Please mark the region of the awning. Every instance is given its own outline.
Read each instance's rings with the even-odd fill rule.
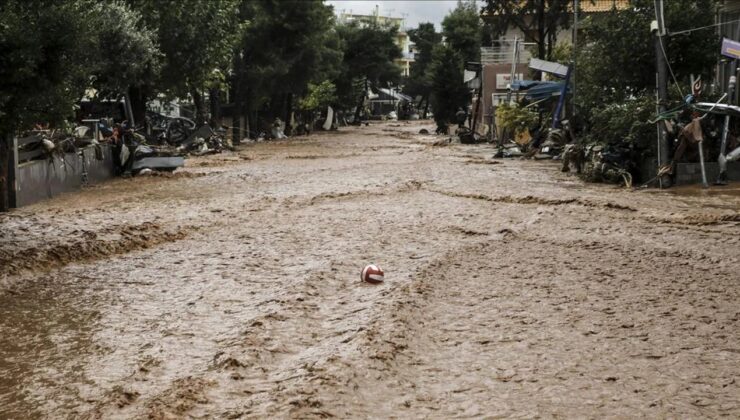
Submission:
[[[565,82],[542,82],[542,83],[529,89],[525,97],[528,99],[536,101],[550,97],[555,97],[560,96],[562,90]]]
[[[530,88],[539,84],[543,82],[540,81],[528,80],[515,80],[511,85],[511,90],[514,91],[521,91],[530,89]]]

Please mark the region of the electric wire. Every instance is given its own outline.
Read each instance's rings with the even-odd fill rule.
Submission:
[[[660,26],[658,29],[658,34],[657,34],[660,47],[667,66],[672,77],[673,81],[677,88],[681,97],[684,97],[682,90],[673,71],[667,56],[662,40],[662,35],[660,32]],[[663,27],[665,27],[664,19],[662,13],[662,8],[659,12],[658,7],[658,1],[654,0],[654,5],[656,17],[656,22],[663,22]]]
[[[668,59],[662,40],[662,36],[658,35],[658,39],[661,49],[663,55],[667,66],[672,77],[674,83],[679,92],[680,95],[683,99],[684,95],[675,75],[672,69],[672,67]]]
[[[705,26],[701,27],[693,28],[685,30],[673,32],[671,32],[667,35],[677,35],[694,32],[695,31],[701,30],[732,23],[740,22],[740,18],[736,20],[723,22]]]

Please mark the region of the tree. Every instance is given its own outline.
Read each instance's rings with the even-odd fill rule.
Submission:
[[[621,102],[639,95],[651,93],[655,87],[655,49],[649,27],[651,21],[655,19],[653,0],[633,0],[629,8],[622,10],[614,10],[586,21],[583,26],[583,47],[578,50],[578,102],[586,110],[603,106],[610,103]],[[690,74],[711,76],[719,48],[719,38],[710,30],[704,30],[668,37],[665,47],[668,62],[684,91],[688,90]],[[717,2],[713,0],[684,0],[679,2],[665,2],[665,18],[667,29],[675,31],[687,28],[713,25]]]
[[[655,50],[653,36],[648,29],[655,16],[654,3],[650,0],[631,0],[629,8],[609,12],[586,20],[583,25],[582,47],[577,51],[578,73],[578,98],[579,114],[586,122],[586,132],[580,137],[587,141],[622,144],[629,144],[644,157],[655,155],[655,125],[649,121],[655,118]],[[678,2],[664,2],[665,20],[669,32],[692,28],[707,28],[683,34],[664,37],[665,54],[678,84],[670,78],[672,97],[667,105],[670,109],[684,101],[678,91],[689,92],[690,75],[703,75],[705,80],[711,78],[719,49],[719,40],[712,27],[718,2],[712,0],[685,0]]]
[[[317,85],[311,84],[308,85],[308,94],[300,101],[299,105],[302,110],[313,111],[329,106],[336,101],[336,89],[333,83],[329,81],[325,81]]]
[[[0,4],[0,211],[8,208],[7,186],[10,139],[18,130],[25,129],[37,122],[60,123],[73,114],[75,104],[79,101],[89,83],[89,66],[93,64],[92,56],[96,38],[95,28],[88,23],[94,17],[90,2],[78,0],[59,2],[51,0],[6,0]]]
[[[303,96],[308,90],[309,83],[319,83],[333,78],[338,74],[341,55],[338,37],[334,29],[335,19],[331,7],[318,0],[302,1],[284,1],[272,0],[246,1],[240,3],[240,19],[248,24],[239,45],[235,59],[234,90],[241,114],[250,116],[254,110],[261,110],[268,119],[279,116],[287,121],[294,106],[294,98]]]
[[[140,13],[130,8],[127,4],[119,2],[101,2],[92,6],[93,20],[89,23],[98,29],[95,45],[95,50],[101,53],[93,58],[92,84],[98,91],[100,97],[119,98],[126,94],[130,86],[142,83],[152,84],[160,72],[162,55],[156,43],[156,33],[145,27]]]
[[[470,95],[468,89],[463,82],[463,66],[461,57],[452,47],[445,45],[438,45],[433,52],[433,60],[430,68],[432,83],[432,104],[435,120],[438,127],[443,128],[455,119],[455,114],[460,107],[466,107]]]
[[[553,49],[557,40],[557,33],[559,29],[569,27],[571,15],[569,8],[572,3],[572,0],[487,0],[484,8],[485,18],[490,27],[494,39],[506,33],[507,29],[511,26],[518,28],[533,42],[537,43],[538,49],[537,56],[541,59],[550,59]]]
[[[193,97],[197,119],[204,122],[206,109],[202,94],[205,89],[224,80],[221,76],[230,65],[234,45],[240,34],[237,17],[238,0],[183,0],[176,3],[164,2],[156,0],[128,0],[134,9],[138,10],[144,18],[146,26],[156,32],[158,45],[163,54],[162,70],[156,84],[141,83],[131,89],[132,102],[135,106],[135,114],[141,121],[147,99],[157,93],[164,93],[174,97]]]
[[[455,50],[460,52],[462,59],[466,62],[480,62],[481,34],[481,26],[480,19],[475,0],[458,0],[457,7],[448,14],[444,19],[442,23],[443,30],[442,32],[448,44]]]
[[[355,119],[358,120],[368,87],[386,85],[390,82],[397,83],[400,79],[400,69],[393,61],[401,56],[401,50],[394,42],[398,29],[394,26],[386,26],[372,21],[362,24],[355,22],[338,26],[337,31],[341,40],[344,59],[340,74],[335,82],[340,100],[345,99],[344,105],[349,106],[353,98],[357,107],[355,113]],[[358,90],[362,90],[358,96]]]
[[[428,23],[420,23],[417,28],[409,31],[410,40],[415,43],[417,51],[411,65],[409,78],[405,87],[405,92],[413,96],[420,95],[421,99],[418,105],[420,109],[422,103],[426,103],[422,118],[426,118],[426,113],[429,103],[429,99],[432,85],[429,70],[432,60],[432,50],[442,41],[442,35],[435,30],[434,24]]]

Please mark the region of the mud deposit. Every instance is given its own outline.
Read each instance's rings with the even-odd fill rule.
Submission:
[[[486,145],[431,147],[440,137],[417,134],[422,124],[374,125],[290,140],[244,146],[236,152],[189,160],[186,168],[172,175],[119,180],[0,216],[0,418],[175,418],[374,417],[378,418],[527,417],[740,417],[740,194],[634,191],[584,184],[552,163],[490,159],[495,150]],[[378,286],[359,283],[360,269],[375,262],[386,270],[386,283]]]

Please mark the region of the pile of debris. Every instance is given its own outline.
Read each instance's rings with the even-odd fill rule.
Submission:
[[[52,130],[39,126],[23,135],[18,148],[19,154],[26,160],[51,159],[56,155],[64,162],[65,153],[79,153],[79,149],[95,146],[97,159],[103,159],[101,145],[108,144],[112,149],[116,173],[120,175],[132,175],[146,169],[155,170],[172,171],[184,165],[184,158],[189,155],[198,156],[217,153],[227,150],[233,150],[233,145],[225,135],[225,130],[214,131],[209,125],[205,124],[198,127],[192,120],[181,117],[168,117],[149,112],[147,120],[147,130],[130,126],[126,120],[119,124],[108,119],[82,120],[85,124],[66,130]]]

